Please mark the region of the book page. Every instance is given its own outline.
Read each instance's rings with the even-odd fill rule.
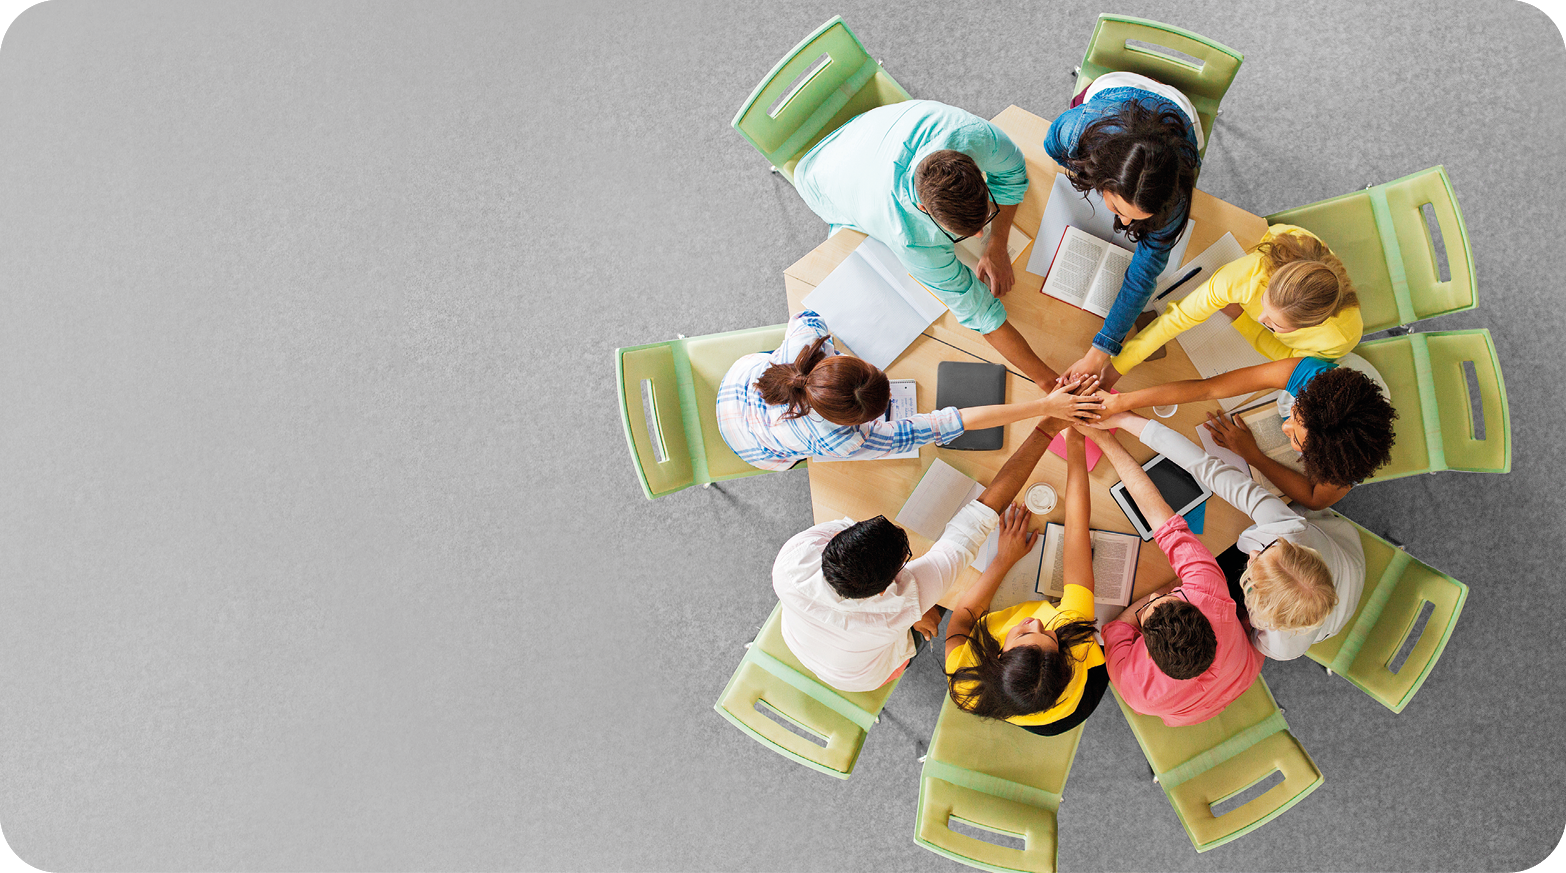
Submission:
[[[1098,239],[1110,242],[1126,250],[1134,249],[1135,245],[1122,234],[1118,234],[1113,230],[1114,216],[1097,191],[1078,192],[1072,187],[1066,173],[1058,173],[1055,177],[1037,231],[1034,235],[1035,244],[1026,268],[1031,274],[1046,276],[1067,226],[1076,228]]]
[[[921,283],[909,274],[890,247],[872,237],[867,237],[856,249],[882,276],[890,287],[896,290],[920,317],[926,319],[926,326],[940,316],[948,308]]]
[[[1303,472],[1303,463],[1299,454],[1295,452],[1287,436],[1282,429],[1282,417],[1279,413],[1275,404],[1268,404],[1241,416],[1242,419],[1251,430],[1259,448],[1263,454],[1299,472]]]
[[[912,291],[890,277],[883,258],[896,259],[885,246],[867,237],[858,247],[803,299],[803,306],[820,314],[833,334],[835,344],[884,370],[946,309],[936,298],[904,272],[901,277],[913,286]]]
[[[1094,602],[1124,607],[1131,602],[1141,541],[1138,535],[1092,529],[1090,533],[1093,551]],[[1037,589],[1044,596],[1058,598],[1063,596],[1065,580],[1064,553],[1064,525],[1052,522],[1046,525],[1044,563]]]
[[[1122,286],[1125,274],[1132,259],[1132,254],[1111,245],[1106,253],[1082,308],[1105,318],[1113,306]]]
[[[1105,251],[1114,247],[1074,228],[1067,228],[1042,291],[1072,305],[1081,306],[1087,297]]]
[[[994,611],[1041,599],[1044,595],[1038,591],[1045,539],[1044,534],[1036,535],[1033,545],[1028,552],[1018,560],[1002,579],[991,601],[990,610]],[[998,531],[993,533],[986,545],[998,545]],[[988,556],[993,560],[994,550],[992,546]]]
[[[930,540],[939,539],[946,525],[961,508],[982,494],[985,487],[940,459],[936,459],[924,475],[895,518],[896,522]]]
[[[1270,361],[1233,328],[1231,319],[1221,311],[1216,313],[1181,334],[1176,339],[1203,378],[1209,378],[1238,369],[1265,363]],[[1219,404],[1226,410],[1232,410],[1246,401],[1246,397],[1222,398]]]

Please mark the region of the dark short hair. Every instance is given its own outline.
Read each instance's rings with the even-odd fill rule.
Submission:
[[[1393,421],[1398,415],[1376,384],[1362,372],[1341,366],[1317,374],[1296,397],[1292,412],[1306,429],[1302,455],[1306,476],[1312,481],[1347,487],[1362,481],[1391,460],[1391,449],[1394,443]]]
[[[891,584],[910,556],[907,532],[881,515],[857,523],[841,531],[828,542],[822,553],[821,566],[825,580],[838,595],[851,599],[861,599],[879,594]]]
[[[1216,654],[1216,638],[1210,623],[1197,607],[1183,600],[1172,599],[1151,612],[1142,627],[1143,636],[1149,656],[1162,672],[1171,678],[1181,680],[1194,678],[1202,674],[1211,666]]]
[[[920,161],[915,170],[915,189],[920,202],[936,222],[946,229],[971,236],[980,233],[989,214],[989,191],[982,172],[974,161],[963,153],[950,149],[933,152]]]

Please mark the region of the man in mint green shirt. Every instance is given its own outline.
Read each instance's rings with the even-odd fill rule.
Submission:
[[[1009,324],[1001,299],[1015,280],[1006,247],[1013,218],[1029,182],[1021,150],[997,127],[966,111],[932,101],[906,101],[866,111],[826,137],[803,157],[794,172],[798,190],[811,209],[833,227],[851,227],[888,244],[912,276],[931,289],[964,325],[981,333],[1003,356],[1042,387],[1052,385],[1057,375],[1044,365],[1015,327]],[[955,243],[983,232],[982,256],[975,272],[956,258]]]

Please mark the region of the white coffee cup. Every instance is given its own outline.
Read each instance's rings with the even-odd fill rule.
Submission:
[[[1027,490],[1024,502],[1026,507],[1035,514],[1045,514],[1053,510],[1057,503],[1057,494],[1055,490],[1050,484],[1041,482],[1033,485]]]
[[[1154,406],[1152,409],[1155,415],[1161,418],[1168,418],[1174,415],[1178,409],[1178,404],[1170,404],[1172,405]]]

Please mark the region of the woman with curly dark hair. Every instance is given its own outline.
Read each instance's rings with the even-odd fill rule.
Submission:
[[[1064,593],[1058,609],[1046,601],[1027,602],[993,613],[987,609],[1007,571],[1031,548],[1035,535],[1027,531],[1032,514],[1023,507],[1009,506],[1003,518],[997,555],[978,580],[959,600],[950,617],[945,641],[946,667],[952,700],[962,709],[983,717],[1005,720],[1035,734],[1050,736],[1066,733],[1087,718],[1100,701],[1109,680],[1101,647],[1094,641],[1092,551],[1089,528],[1091,508],[1083,435],[1072,427],[1065,431],[1068,459],[1064,548]]]
[[[1208,424],[1218,445],[1236,452],[1292,500],[1314,511],[1336,504],[1354,486],[1391,460],[1396,412],[1390,403],[1386,383],[1365,358],[1351,353],[1333,362],[1312,357],[1290,358],[1235,370],[1212,378],[1174,382],[1122,394],[1106,395],[1102,416],[1140,408],[1231,397],[1242,397],[1262,390],[1283,389],[1278,402],[1284,433],[1303,460],[1304,474],[1263,454],[1249,428],[1238,418],[1210,414]]]
[[[1108,73],[1090,84],[1068,110],[1052,122],[1043,144],[1049,156],[1063,167],[1076,191],[1097,191],[1115,218],[1115,226],[1137,245],[1115,302],[1090,347],[1063,375],[1093,374],[1109,388],[1120,374],[1109,366],[1109,359],[1121,352],[1123,340],[1152,293],[1157,275],[1165,268],[1171,250],[1187,222],[1195,182],[1200,166],[1199,150],[1204,137],[1195,110],[1179,90],[1133,73]]]

